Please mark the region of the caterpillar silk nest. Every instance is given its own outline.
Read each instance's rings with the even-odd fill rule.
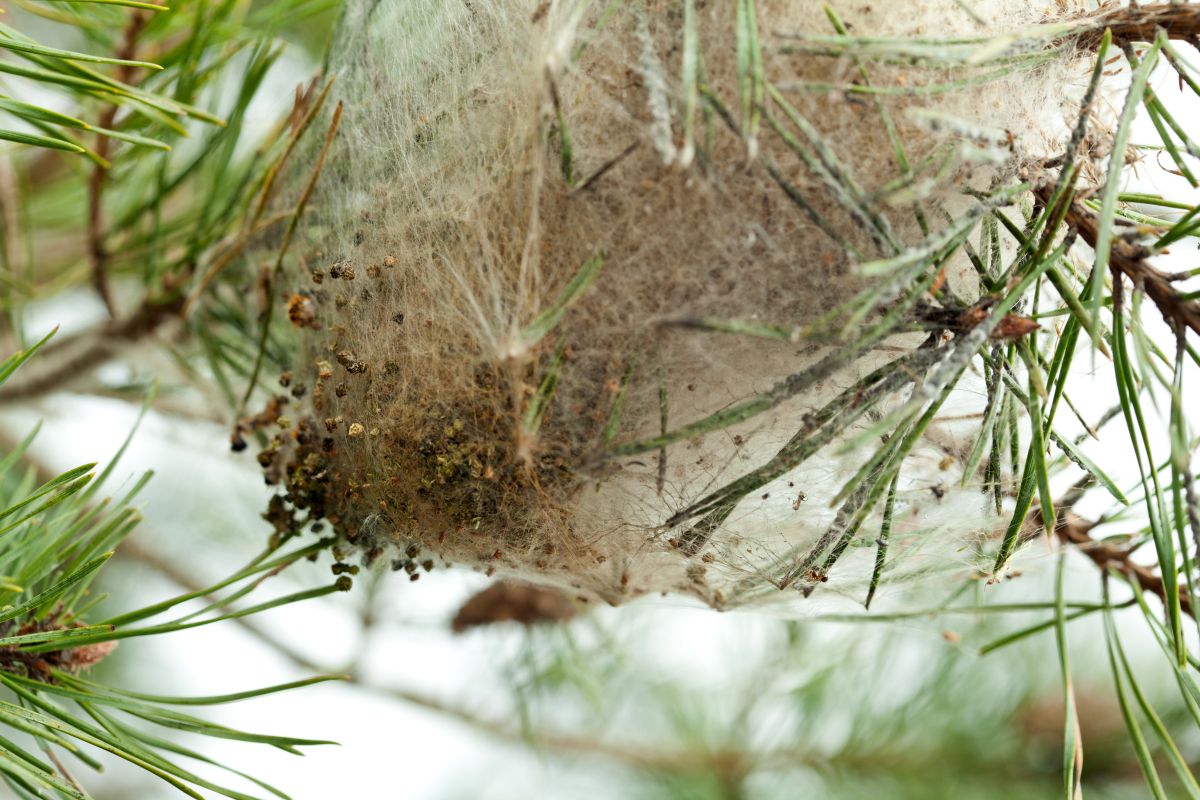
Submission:
[[[865,586],[872,573],[883,503],[876,492],[837,493],[879,447],[879,436],[844,447],[923,384],[955,337],[947,327],[913,332],[917,315],[951,317],[979,294],[967,260],[921,275],[863,270],[933,240],[979,207],[971,192],[988,193],[1062,148],[1079,109],[1063,93],[1079,92],[1088,72],[1056,42],[999,52],[1023,68],[982,80],[960,45],[929,46],[938,37],[971,40],[1034,24],[1058,4],[1020,0],[833,3],[832,14],[817,0],[361,0],[347,5],[328,65],[344,112],[300,230],[308,253],[288,274],[289,315],[301,339],[295,370],[306,407],[262,459],[285,489],[279,502],[330,521],[347,547],[418,575],[419,565],[461,564],[567,589],[576,596],[618,603],[649,592],[689,593],[717,607]],[[935,445],[922,439],[904,461],[894,501],[885,579],[972,566],[962,545],[991,527],[980,493],[936,490],[959,479]],[[889,324],[888,313],[919,278],[925,287]],[[904,36],[924,44],[906,56]]]

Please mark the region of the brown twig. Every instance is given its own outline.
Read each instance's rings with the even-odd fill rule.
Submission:
[[[92,329],[51,342],[39,352],[39,356],[15,377],[11,378],[0,391],[0,403],[12,402],[42,395],[66,385],[78,377],[89,374],[92,370],[115,356],[122,347],[137,341],[154,331],[169,320],[178,318],[183,304],[182,297],[157,303],[148,299],[132,314],[122,320],[110,322],[99,330]],[[39,373],[36,366],[42,362],[51,366]]]
[[[109,254],[104,240],[106,231],[103,216],[103,195],[109,167],[107,163],[112,149],[112,140],[106,134],[98,133],[94,151],[100,160],[94,167],[88,183],[87,245],[90,262],[92,284],[105,306],[111,318],[116,319],[117,313],[108,274]],[[115,53],[116,57],[123,60],[135,60],[137,43],[149,19],[149,10],[134,10],[124,31],[122,44]],[[117,112],[117,104],[110,104],[103,111],[98,122],[100,128],[113,129]],[[136,75],[136,67],[123,63],[117,69],[116,80],[125,84],[131,83]]]
[[[1103,571],[1111,569],[1121,573],[1128,582],[1137,584],[1143,592],[1154,594],[1166,604],[1167,592],[1162,578],[1150,569],[1132,560],[1132,554],[1129,549],[1097,541],[1089,535],[1095,523],[1071,514],[1063,514],[1058,521],[1056,532],[1061,539],[1074,545]],[[1179,591],[1180,607],[1185,614],[1193,615],[1189,594]]]
[[[1171,327],[1180,331],[1188,329],[1200,335],[1200,302],[1188,298],[1176,289],[1169,275],[1151,265],[1149,261],[1151,251],[1142,245],[1128,241],[1118,236],[1113,239],[1110,250],[1110,268],[1114,274],[1114,282],[1119,282],[1121,274],[1127,277],[1153,301]],[[1080,235],[1089,246],[1095,248],[1099,239],[1099,217],[1076,200],[1072,202],[1065,216],[1066,223]],[[1038,197],[1044,203],[1050,203],[1052,187],[1048,185],[1037,190]]]
[[[1077,35],[1076,40],[1081,47],[1092,50],[1097,49],[1106,29],[1111,30],[1114,39],[1131,41],[1152,42],[1161,30],[1171,39],[1182,40],[1195,45],[1200,34],[1200,8],[1193,4],[1175,3],[1164,3],[1145,5],[1118,6],[1114,3],[1107,3],[1087,17],[1091,22],[1082,34]]]
[[[1055,534],[1064,542],[1073,545],[1103,572],[1114,570],[1130,583],[1135,584],[1145,593],[1154,594],[1166,605],[1168,596],[1163,579],[1150,568],[1133,561],[1133,550],[1099,541],[1090,535],[1097,523],[1078,516],[1070,511],[1094,481],[1089,475],[1077,482],[1061,499],[1055,501],[1056,515]],[[1043,532],[1045,524],[1040,509],[1035,509],[1030,516],[1030,530]],[[1180,607],[1183,612],[1194,617],[1190,597],[1184,588],[1180,586],[1179,595]]]
[[[312,84],[306,91],[298,92],[297,103],[292,112],[293,117],[303,115],[299,122],[293,121],[294,131],[284,155],[270,166],[253,211],[240,230],[226,242],[206,274],[186,298],[176,297],[165,301],[146,298],[138,309],[122,320],[113,319],[103,326],[69,336],[58,337],[40,351],[39,358],[0,390],[0,403],[38,396],[60,388],[118,355],[121,348],[137,341],[170,321],[187,317],[189,311],[220,270],[239,256],[251,238],[282,222],[296,226],[295,210],[264,215],[276,179],[287,155],[295,146],[296,140],[319,110],[332,84],[331,80],[316,94]],[[107,254],[103,248],[103,232],[93,228],[100,225],[98,195],[90,195],[93,200],[89,216],[89,236],[94,282],[102,299],[107,291]],[[163,293],[174,296],[178,290],[178,278],[167,276],[163,280]],[[104,170],[97,170],[92,177],[94,188],[98,191],[103,186]],[[109,298],[104,302],[112,315],[113,307]]]
[[[349,684],[360,690],[402,702],[455,720],[483,733],[506,741],[527,742],[553,751],[604,756],[640,768],[672,769],[699,768],[717,761],[737,760],[745,764],[748,754],[728,752],[706,753],[683,751],[676,753],[658,753],[596,739],[559,735],[536,735],[523,732],[516,726],[481,716],[476,710],[440,699],[424,693],[397,687],[385,687],[364,678],[355,663],[343,669],[333,669],[318,663],[249,618],[236,616],[232,621],[262,644],[305,672],[324,674],[345,674]],[[135,539],[127,539],[120,546],[117,556],[135,561],[157,572],[186,591],[193,592],[202,591],[202,585],[183,569],[142,546]]]
[[[753,771],[788,769],[804,766],[821,769],[851,765],[861,770],[894,768],[899,763],[882,754],[873,754],[860,760],[853,756],[832,756],[798,747],[789,747],[761,752],[735,746],[666,748],[638,746],[604,738],[564,733],[526,730],[505,719],[486,715],[468,704],[450,701],[421,691],[380,684],[363,675],[355,661],[343,668],[330,669],[301,653],[264,627],[244,616],[232,620],[260,643],[305,672],[321,674],[345,674],[348,686],[381,698],[400,702],[460,723],[473,730],[498,740],[565,756],[602,758],[633,769],[661,772],[705,772],[733,782],[740,782]],[[118,550],[118,557],[131,558],[158,572],[187,591],[199,591],[202,585],[179,567],[127,539]]]

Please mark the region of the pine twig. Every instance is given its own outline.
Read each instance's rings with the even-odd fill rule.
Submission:
[[[7,403],[44,395],[68,384],[75,379],[116,356],[123,347],[137,342],[171,320],[179,317],[183,304],[181,296],[165,302],[157,302],[147,298],[136,311],[124,319],[110,322],[99,329],[91,329],[59,339],[44,348],[39,355],[39,362],[49,364],[48,369],[38,373],[33,370],[39,363],[32,364],[26,372],[33,374],[23,380],[19,377],[10,380],[0,391],[0,403]]]
[[[1080,47],[1091,50],[1097,49],[1106,29],[1110,29],[1115,40],[1150,42],[1155,39],[1159,30],[1164,31],[1169,38],[1184,41],[1194,45],[1200,40],[1200,8],[1193,4],[1179,3],[1163,3],[1139,6],[1135,3],[1128,7],[1119,7],[1114,3],[1107,3],[1089,17],[1094,24],[1089,24],[1086,31],[1076,39]]]
[[[1055,502],[1057,515],[1054,532],[1064,542],[1074,546],[1104,573],[1110,570],[1116,571],[1127,581],[1138,586],[1143,592],[1155,595],[1166,605],[1167,593],[1162,578],[1149,568],[1133,560],[1133,550],[1098,541],[1090,535],[1097,523],[1083,518],[1071,512],[1071,508],[1092,484],[1094,480],[1089,476],[1075,484],[1064,496]],[[1046,525],[1039,509],[1034,509],[1030,515],[1030,528],[1034,531],[1043,531]],[[1180,607],[1183,612],[1195,618],[1189,595],[1182,589],[1179,594]]]
[[[103,197],[109,167],[108,160],[114,142],[106,133],[98,133],[95,150],[98,160],[94,167],[88,182],[88,201],[87,238],[92,284],[107,309],[110,318],[116,319],[117,311],[108,275],[109,254],[104,241],[106,231],[103,216]],[[138,9],[133,11],[124,31],[122,44],[116,52],[115,57],[124,60],[134,60],[138,41],[150,17],[148,11]],[[99,120],[99,128],[113,129],[118,106],[113,102],[105,108]],[[129,84],[135,76],[136,68],[131,65],[123,64],[117,68],[116,80],[123,84]]]
[[[1111,569],[1120,572],[1129,583],[1135,583],[1145,592],[1154,594],[1166,604],[1167,595],[1162,578],[1146,567],[1133,561],[1132,552],[1128,549],[1097,541],[1090,536],[1090,531],[1096,524],[1072,514],[1065,514],[1058,521],[1055,532],[1064,541],[1074,545],[1103,571]],[[1180,609],[1189,616],[1194,616],[1189,597],[1186,592],[1180,591]]]
[[[1180,330],[1189,329],[1200,336],[1200,301],[1190,299],[1175,288],[1169,275],[1151,265],[1149,261],[1151,251],[1143,246],[1116,236],[1113,241],[1110,253],[1110,268],[1118,280],[1121,274],[1129,278],[1137,287],[1141,287],[1173,328]],[[1065,221],[1072,228],[1077,231],[1087,244],[1094,248],[1099,238],[1099,217],[1076,200],[1067,210]],[[1052,187],[1045,186],[1036,191],[1043,203],[1049,203]]]

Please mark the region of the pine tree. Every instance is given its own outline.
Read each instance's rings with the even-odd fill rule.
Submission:
[[[414,693],[391,692],[503,736],[620,762],[649,797],[790,796],[764,777],[804,768],[825,775],[828,793],[943,797],[956,791],[947,760],[1005,786],[1007,760],[1056,751],[1063,795],[1082,797],[1094,690],[1079,695],[1080,653],[1105,665],[1121,732],[1099,728],[1102,748],[1117,738],[1153,797],[1200,796],[1191,761],[1199,714],[1195,606],[1200,521],[1190,383],[1200,362],[1198,268],[1165,266],[1200,235],[1191,119],[1200,90],[1193,54],[1200,28],[1196,4],[1043,4],[1051,18],[1002,18],[1016,2],[897,3],[912,13],[809,2],[426,0],[156,3],[27,1],[0,28],[7,150],[0,182],[8,339],[15,354],[0,369],[0,402],[20,404],[66,388],[229,421],[232,451],[253,450],[277,494],[263,515],[273,529],[260,555],[225,579],[138,610],[113,612],[88,589],[139,517],[131,503],[144,481],[115,502],[100,496],[115,463],[50,474],[28,455],[32,436],[6,449],[1,478],[1,726],[0,773],[17,797],[89,797],[61,754],[95,765],[91,747],[117,755],[192,795],[249,796],[187,770],[180,757],[203,759],[143,723],[294,750],[321,740],[243,733],[172,709],[300,688],[323,677],[221,697],[165,699],[89,678],[119,639],[173,633],[351,589],[363,566],[385,563],[415,579],[435,566],[467,566],[512,579],[459,614],[458,628],[504,619],[561,623],[531,633],[511,690],[523,724],[510,726]],[[734,715],[637,672],[615,653],[642,642],[590,607],[660,592],[691,595],[712,607],[767,606],[781,621]],[[940,655],[886,714],[871,696],[888,690],[873,667],[903,649],[900,633],[844,637],[826,653],[805,625],[951,624],[950,640],[1021,653],[1001,668]],[[852,731],[840,746],[751,741],[765,686],[792,694],[791,712]],[[29,309],[48,298],[97,298],[97,322],[30,342]],[[264,130],[279,62],[301,41],[325,61]],[[262,600],[260,586],[293,564],[329,555],[334,582]],[[621,738],[616,703],[643,696],[661,746]],[[1125,644],[1134,615],[1160,651],[1150,666]],[[1063,711],[1046,738],[1045,676],[1055,675]],[[1075,562],[1091,565],[1094,597],[1067,580]],[[107,385],[93,367],[122,362],[134,379]],[[323,671],[261,627],[257,634],[311,672]],[[1143,190],[1132,174],[1159,176],[1168,191]],[[1080,645],[1070,630],[1093,631],[1104,646]],[[555,733],[571,723],[604,736]],[[1083,393],[1112,396],[1100,411]],[[1011,741],[1016,717],[1030,741]]]

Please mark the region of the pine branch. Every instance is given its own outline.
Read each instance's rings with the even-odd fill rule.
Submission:
[[[1153,571],[1133,560],[1133,550],[1097,541],[1089,535],[1096,523],[1071,514],[1062,514],[1054,531],[1062,540],[1075,546],[1102,571],[1115,570],[1131,583],[1136,583],[1143,591],[1156,596],[1166,604],[1168,596],[1162,578]],[[1189,595],[1181,588],[1179,595],[1181,610],[1194,617]]]
[[[310,546],[280,557],[270,548],[244,569],[218,584],[89,626],[82,622],[88,585],[116,547],[140,520],[129,504],[145,477],[120,502],[93,502],[93,492],[110,474],[112,466],[95,476],[92,463],[55,477],[32,461],[32,472],[50,476],[31,494],[27,485],[0,502],[9,507],[0,511],[0,571],[6,576],[0,586],[0,682],[20,703],[0,703],[0,728],[18,729],[32,735],[44,751],[60,745],[93,767],[99,764],[74,742],[105,750],[154,774],[186,794],[199,798],[191,786],[207,788],[232,797],[251,797],[232,791],[169,760],[173,752],[204,760],[202,756],[160,742],[133,726],[143,721],[210,736],[266,744],[297,754],[299,747],[326,742],[232,730],[174,710],[171,706],[219,704],[308,685],[326,677],[211,698],[173,698],[139,694],[93,682],[79,674],[110,654],[118,639],[181,630],[244,615],[335,590],[341,586],[288,596],[241,610],[194,620],[212,609],[223,609],[256,589],[264,580],[329,543]],[[27,784],[81,800],[88,795],[55,758],[53,765],[22,773]],[[156,626],[129,625],[162,614],[198,596],[216,596],[209,608]],[[0,771],[10,776],[22,764],[35,763],[25,751],[6,742],[0,753]],[[32,436],[10,447],[4,469],[27,456]],[[0,369],[0,381],[27,360],[35,348],[11,357]],[[241,582],[245,584],[223,597],[220,590]],[[255,782],[277,795],[266,783]]]
[[[112,140],[104,134],[98,134],[95,150],[97,159],[88,183],[88,208],[87,227],[88,249],[91,262],[91,276],[93,286],[105,306],[110,318],[116,319],[117,313],[108,274],[109,255],[105,243],[106,229],[103,218],[103,196],[108,174]],[[116,58],[126,61],[135,60],[138,41],[150,17],[150,13],[143,10],[133,10],[123,33],[123,41],[116,53]],[[109,104],[100,116],[99,127],[106,129],[113,129],[118,107],[115,102]],[[122,64],[118,67],[116,79],[122,83],[130,84],[137,73],[137,68],[129,64]]]
[[[1098,523],[1083,518],[1072,512],[1072,508],[1096,482],[1090,475],[1079,481],[1062,497],[1055,501],[1056,517],[1054,532],[1065,543],[1072,545],[1091,560],[1102,572],[1115,571],[1127,581],[1138,586],[1144,592],[1155,595],[1166,605],[1168,597],[1163,579],[1151,569],[1133,560],[1135,548],[1125,548],[1099,541],[1090,535]],[[1027,538],[1035,538],[1045,531],[1045,521],[1039,508],[1030,513]],[[1181,609],[1189,615],[1195,617],[1186,588],[1181,586],[1179,592]]]
[[[1126,7],[1110,1],[1087,17],[1088,30],[1076,38],[1080,47],[1091,50],[1098,48],[1106,29],[1111,30],[1114,40],[1140,41],[1144,42],[1153,41],[1161,29],[1170,38],[1196,45],[1200,36],[1200,9],[1189,3],[1162,3],[1150,5],[1139,5],[1135,2]]]
[[[1188,329],[1200,335],[1200,301],[1177,290],[1172,282],[1172,276],[1157,269],[1149,263],[1150,249],[1120,237],[1114,237],[1110,253],[1110,267],[1116,284],[1122,275],[1144,290],[1174,330]],[[1076,230],[1088,245],[1095,248],[1099,239],[1099,218],[1078,200],[1074,200],[1067,211],[1065,219],[1067,225]],[[1037,195],[1043,203],[1050,203],[1053,187],[1043,186],[1037,190]]]
[[[67,386],[101,365],[120,355],[123,349],[141,341],[167,323],[178,319],[183,307],[183,297],[178,296],[163,303],[147,298],[132,314],[121,320],[113,320],[97,329],[86,330],[71,336],[65,336],[45,348],[31,369],[29,377],[18,378],[0,388],[0,403],[11,403],[45,395]],[[42,363],[47,365],[39,370]]]

